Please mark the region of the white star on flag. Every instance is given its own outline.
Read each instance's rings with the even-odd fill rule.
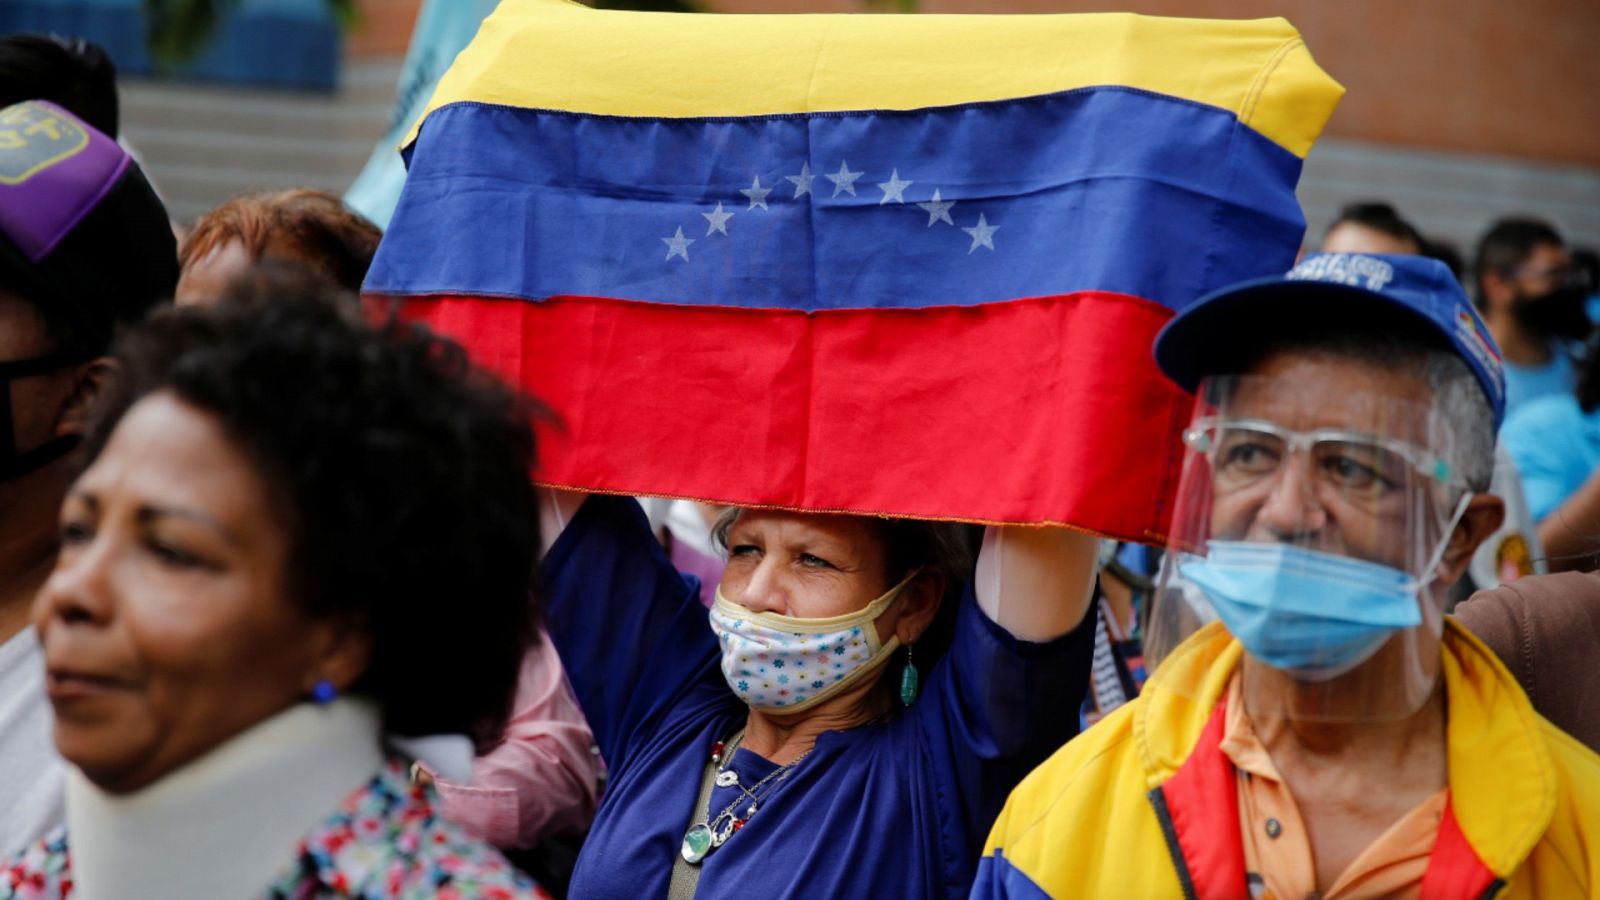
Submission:
[[[727,222],[733,217],[733,213],[724,212],[722,203],[718,202],[715,211],[701,214],[709,221],[706,237],[716,232],[728,236]]]
[[[662,238],[663,242],[667,244],[669,251],[665,259],[669,261],[676,256],[681,256],[686,263],[688,260],[687,247],[697,240],[685,237],[680,225],[672,238]]]
[[[981,246],[994,251],[993,235],[1001,226],[989,226],[984,215],[980,214],[979,219],[975,227],[961,229],[972,236],[973,241],[969,251],[969,255]]]
[[[906,202],[903,196],[904,190],[915,182],[908,181],[902,181],[898,179],[897,169],[892,172],[890,181],[876,185],[885,193],[879,204],[884,205],[891,200],[902,204]]]
[[[855,197],[856,193],[854,183],[864,172],[851,172],[847,166],[847,162],[842,161],[838,173],[824,176],[835,185],[833,197],[837,197],[842,191]]]
[[[772,189],[762,187],[759,176],[755,176],[751,188],[740,190],[740,193],[749,199],[748,209],[768,209],[766,198]]]
[[[947,224],[955,225],[949,211],[956,205],[955,201],[941,201],[940,191],[936,189],[930,202],[916,204],[922,209],[928,212],[930,217],[927,224],[930,228],[935,222],[942,221]]]
[[[814,178],[809,167],[809,162],[804,162],[800,174],[796,176],[785,176],[785,179],[795,183],[795,197],[797,198],[811,192],[811,184]]]

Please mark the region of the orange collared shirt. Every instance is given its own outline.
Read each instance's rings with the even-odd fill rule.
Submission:
[[[1235,671],[1227,689],[1224,737],[1220,747],[1236,767],[1240,826],[1242,831],[1247,883],[1253,899],[1266,900],[1393,898],[1416,899],[1446,806],[1447,790],[1438,791],[1402,817],[1354,859],[1325,894],[1318,894],[1311,843],[1296,803],[1246,714],[1242,697],[1242,677]]]

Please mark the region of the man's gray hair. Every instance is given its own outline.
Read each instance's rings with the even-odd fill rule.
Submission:
[[[1432,405],[1436,415],[1453,427],[1454,435],[1449,462],[1454,470],[1461,474],[1469,490],[1480,493],[1488,491],[1492,479],[1496,439],[1492,409],[1480,383],[1463,359],[1453,352],[1434,349],[1427,352],[1423,371],[1433,391]]]

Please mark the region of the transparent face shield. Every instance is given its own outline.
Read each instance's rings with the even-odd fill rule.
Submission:
[[[1445,545],[1470,495],[1450,464],[1454,443],[1449,425],[1416,399],[1340,390],[1335,386],[1269,376],[1229,376],[1208,379],[1200,385],[1194,419],[1184,434],[1186,455],[1169,542],[1150,607],[1145,653],[1157,665],[1200,628],[1216,620],[1245,646],[1245,676],[1268,688],[1249,696],[1274,698],[1299,720],[1348,721],[1394,719],[1414,713],[1437,685],[1443,601],[1436,574]],[[1170,684],[1171,690],[1189,690],[1197,684]]]

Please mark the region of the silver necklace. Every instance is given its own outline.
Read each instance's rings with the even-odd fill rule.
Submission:
[[[737,771],[727,767],[743,735],[743,729],[727,742],[718,741],[713,746],[711,760],[716,769],[713,782],[716,786],[737,788],[742,794],[713,818],[710,814],[710,793],[707,794],[705,817],[686,832],[680,847],[680,855],[689,864],[696,865],[724,843],[756,814],[763,799],[770,797],[811,751],[776,769],[750,787],[742,785]],[[741,816],[736,812],[748,799],[749,805]]]

